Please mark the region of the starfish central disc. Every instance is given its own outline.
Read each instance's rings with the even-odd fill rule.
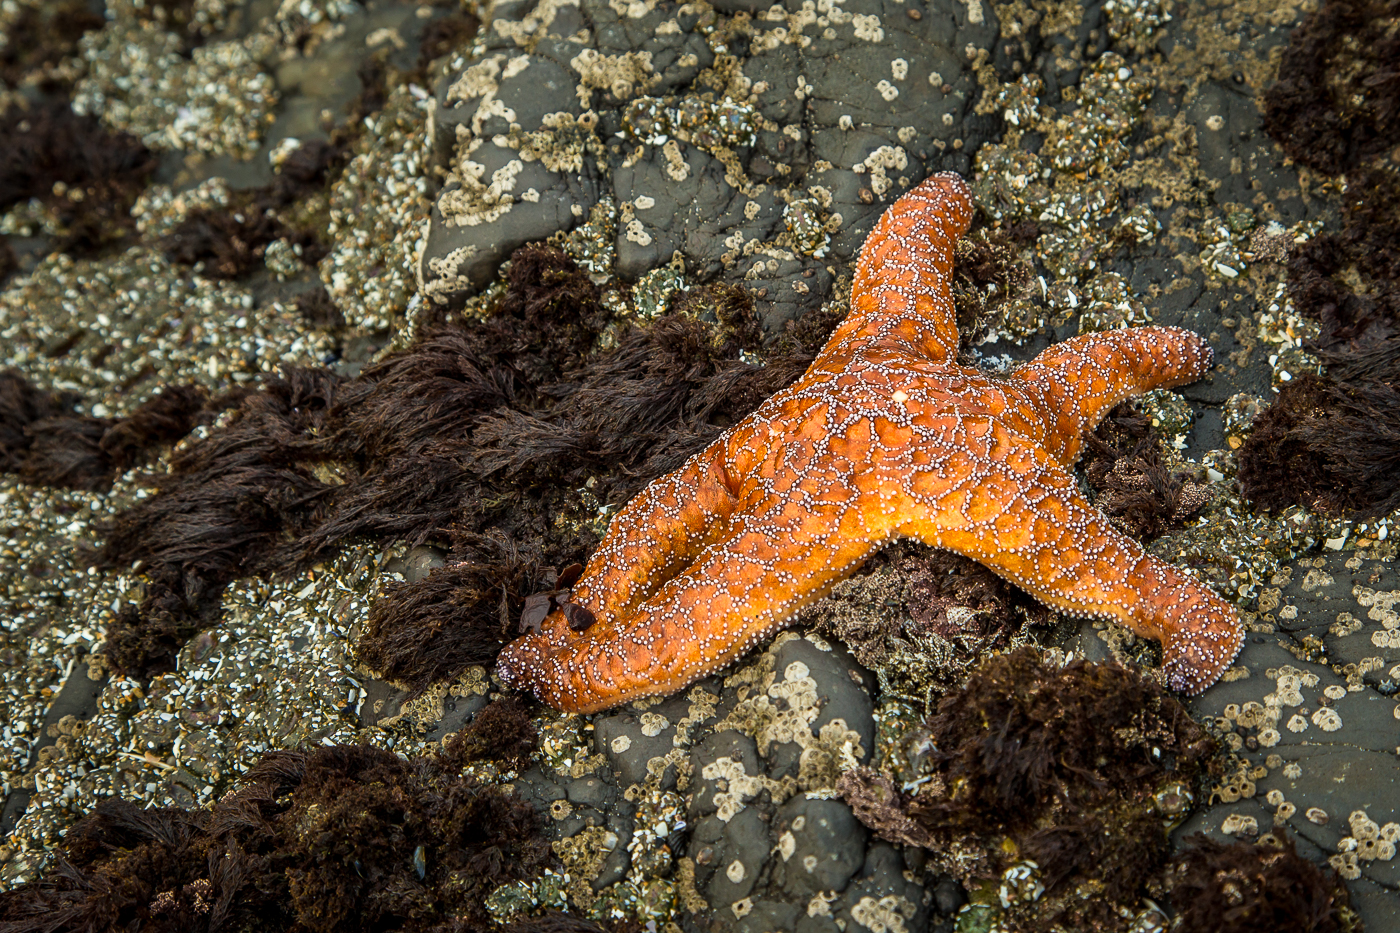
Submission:
[[[933,175],[890,207],[867,238],[857,265],[849,313],[807,372],[675,472],[652,483],[620,511],[564,606],[500,653],[501,678],[564,711],[597,711],[637,697],[671,693],[738,658],[859,567],[870,554],[894,538],[912,538],[971,557],[1058,610],[1114,620],[1163,643],[1165,675],[1173,688],[1194,694],[1213,684],[1240,649],[1243,631],[1233,608],[1192,576],[1150,554],[1117,530],[1079,494],[1069,470],[1080,454],[1081,436],[1123,399],[1156,388],[1197,381],[1212,364],[1212,350],[1199,336],[1180,328],[1142,327],[1082,336],[1053,346],[1004,379],[956,364],[958,336],[949,284],[954,244],[970,225],[973,211],[967,184],[954,173]]]

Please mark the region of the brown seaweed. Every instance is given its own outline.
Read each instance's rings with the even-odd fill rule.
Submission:
[[[582,560],[596,533],[587,519],[600,504],[619,505],[655,476],[675,466],[804,370],[823,328],[795,329],[764,368],[740,361],[740,352],[760,345],[752,307],[742,292],[701,288],[681,299],[688,311],[620,332],[612,349],[597,353],[595,343],[610,319],[589,276],[556,249],[526,246],[512,256],[507,289],[486,321],[474,325],[446,322],[428,326],[419,342],[348,379],[323,370],[290,368],[233,402],[224,423],[173,456],[169,475],[155,478],[158,492],[118,517],[103,546],[105,564],[114,567],[141,561],[151,579],[146,602],[108,637],[107,655],[120,669],[146,673],[168,668],[179,637],[214,623],[205,605],[237,576],[288,574],[325,558],[352,537],[450,547],[455,566],[393,591],[373,613],[358,652],[375,670],[418,689],[490,659],[509,638],[525,598],[545,587],[551,569]],[[580,504],[576,490],[587,485],[596,505]],[[575,525],[560,525],[559,515],[577,516]],[[152,638],[140,631],[149,618]]]
[[[1298,933],[1350,933],[1361,928],[1360,921],[1350,907],[1349,891],[1335,871],[1320,867],[1297,853],[1293,840],[1277,830],[1254,843],[1220,841],[1198,833],[1186,839],[1186,847],[1173,860],[1167,882],[1177,914],[1175,929],[1183,933],[1211,933],[1224,929],[1234,933],[1276,933],[1289,930]]]
[[[398,931],[482,931],[495,928],[484,907],[485,896],[502,883],[533,878],[553,859],[540,833],[540,819],[528,803],[462,773],[462,758],[449,752],[408,760],[370,746],[337,746],[312,750],[270,752],[239,781],[238,787],[207,810],[144,809],[120,798],[107,798],[71,828],[59,846],[57,866],[43,878],[0,893],[0,928],[10,933],[59,930],[104,931],[139,928],[152,933],[260,929]]]
[[[1023,648],[987,660],[961,688],[944,697],[923,730],[915,763],[922,777],[915,793],[901,793],[889,779],[871,773],[844,781],[841,788],[860,818],[887,839],[924,846],[966,885],[977,886],[1023,860],[1033,861],[1046,893],[1021,920],[1024,929],[1113,929],[1120,921],[1119,906],[1135,903],[1145,885],[1162,871],[1170,851],[1166,825],[1183,814],[1179,804],[1210,764],[1215,745],[1179,702],[1160,685],[1118,665],[1076,660],[1062,666],[1045,661],[1037,649]],[[1076,894],[1081,889],[1096,892],[1089,900]]]
[[[86,256],[130,235],[135,226],[129,210],[155,168],[156,158],[139,140],[127,133],[109,131],[96,116],[75,114],[66,103],[48,103],[29,106],[11,105],[0,117],[0,211],[31,197],[45,202],[55,214],[64,231],[56,245],[62,250]]]
[[[207,398],[202,390],[192,386],[175,386],[162,390],[123,419],[99,418],[76,412],[81,397],[72,392],[51,392],[38,388],[14,370],[0,371],[0,472],[15,473],[24,483],[101,492],[109,488],[116,474],[149,458],[154,451],[186,435],[205,413]]]

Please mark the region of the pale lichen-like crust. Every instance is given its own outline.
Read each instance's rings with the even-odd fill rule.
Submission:
[[[1080,452],[1082,434],[1128,396],[1201,379],[1212,364],[1212,350],[1199,336],[1177,327],[1143,327],[1085,335],[1052,347],[1005,379],[956,364],[958,336],[949,284],[954,244],[972,222],[968,185],[954,173],[933,175],[890,207],[865,243],[856,270],[851,311],[807,372],[675,472],[652,483],[620,511],[569,598],[594,616],[577,631],[560,610],[501,652],[498,669],[502,679],[565,711],[596,711],[638,697],[670,693],[729,663],[784,625],[891,539],[907,537],[969,556],[1048,604],[1073,615],[1108,618],[1163,643],[1166,679],[1174,689],[1193,694],[1213,684],[1238,653],[1244,635],[1236,610],[1189,574],[1147,553],[1082,498],[1069,471]]]

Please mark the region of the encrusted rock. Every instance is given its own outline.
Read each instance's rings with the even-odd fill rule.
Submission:
[[[1400,810],[1389,803],[1397,772],[1394,736],[1400,709],[1395,693],[1400,667],[1389,633],[1397,627],[1392,603],[1400,602],[1393,566],[1358,549],[1307,556],[1284,566],[1259,596],[1256,632],[1248,638],[1232,677],[1190,704],[1195,717],[1213,719],[1234,759],[1234,767],[1208,791],[1207,804],[1178,830],[1178,839],[1199,831],[1218,840],[1248,820],[1264,834],[1274,829],[1296,838],[1301,855],[1331,865],[1348,881],[1354,903],[1363,915],[1393,917],[1390,891],[1400,879],[1400,859],[1394,858],[1394,841],[1400,838]]]
[[[966,49],[988,49],[997,29],[977,5],[946,3],[912,16],[892,16],[870,0],[750,11],[664,1],[547,3],[526,0],[493,4],[482,45],[439,89],[433,123],[438,159],[448,178],[434,210],[421,272],[429,298],[453,304],[490,280],[501,261],[519,244],[581,225],[600,202],[613,205],[617,273],[631,280],[679,256],[689,277],[746,282],[766,302],[765,325],[771,329],[830,297],[836,273],[848,267],[873,222],[890,202],[933,170],[968,168],[964,153],[991,123],[970,113],[976,90]]]
[[[782,928],[818,932],[886,922],[886,929],[922,929],[931,917],[933,898],[893,845],[873,838],[834,789],[842,773],[869,762],[876,733],[869,691],[874,679],[844,650],[817,636],[786,632],[748,664],[664,700],[639,702],[594,718],[592,740],[544,740],[545,766],[522,774],[517,791],[547,812],[556,850],[572,874],[583,876],[568,887],[575,905],[598,916],[615,906],[640,919],[670,920],[658,905],[682,904],[706,930],[753,931]],[[523,900],[544,903],[549,896],[542,883]],[[581,760],[592,769],[586,774],[563,773]],[[565,730],[578,719],[562,717],[558,729]]]

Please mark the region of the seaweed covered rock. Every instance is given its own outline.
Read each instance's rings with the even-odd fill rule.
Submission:
[[[914,742],[922,775],[911,795],[877,773],[859,770],[847,774],[839,787],[865,822],[883,838],[929,848],[932,860],[962,881],[972,896],[971,910],[1002,913],[998,921],[1009,929],[1127,929],[1145,884],[1160,871],[1169,853],[1167,829],[1186,815],[1215,745],[1179,702],[1156,683],[1120,666],[1077,660],[1060,666],[1029,647],[989,659],[960,690],[945,697]]]
[[[1309,14],[1293,33],[1281,63],[1277,82],[1266,92],[1264,129],[1292,158],[1324,175],[1345,175],[1339,222],[1288,246],[1288,298],[1316,329],[1305,345],[1312,363],[1326,363],[1326,375],[1306,374],[1283,385],[1274,404],[1255,421],[1254,430],[1239,452],[1239,475],[1245,494],[1262,508],[1279,509],[1296,504],[1328,512],[1380,516],[1400,507],[1397,484],[1400,480],[1400,401],[1394,388],[1400,369],[1400,185],[1391,154],[1399,137],[1394,117],[1400,98],[1393,63],[1400,43],[1390,25],[1398,7],[1394,0],[1331,0]]]
[[[1400,375],[1400,218],[1400,182],[1389,168],[1364,168],[1349,177],[1341,208],[1341,230],[1322,233],[1291,248],[1288,261],[1288,295],[1296,309],[1316,324],[1317,334],[1306,346],[1326,367],[1325,376],[1307,372],[1283,385],[1272,405],[1254,420],[1253,430],[1238,452],[1239,476],[1244,492],[1258,506],[1276,510],[1295,504],[1336,514],[1350,512],[1373,518],[1400,508],[1400,400],[1395,387]]]
[[[125,611],[108,632],[106,654],[119,670],[150,674],[168,669],[184,640],[217,622],[218,595],[233,578],[292,572],[331,555],[342,543],[357,537],[452,544],[452,566],[389,594],[372,617],[360,655],[376,671],[416,689],[451,678],[473,663],[488,663],[508,638],[525,598],[542,587],[554,568],[579,560],[593,541],[599,506],[620,504],[651,478],[671,469],[804,370],[826,333],[809,325],[769,352],[764,367],[741,358],[761,346],[752,302],[736,289],[692,288],[676,300],[693,314],[664,315],[646,327],[613,328],[609,346],[599,346],[610,319],[588,274],[556,248],[531,245],[515,251],[506,287],[484,321],[430,323],[416,343],[349,378],[327,368],[289,367],[260,385],[213,400],[203,417],[228,408],[225,421],[176,452],[154,495],[121,514],[108,533],[103,560],[113,568],[144,560],[151,582],[144,605]],[[52,399],[40,406],[6,376],[0,394],[0,469],[34,472],[33,432],[52,422]],[[108,472],[157,440],[178,437],[174,427],[142,442],[166,407],[144,407],[117,427]],[[83,424],[95,448],[106,423]]]
[[[1261,837],[1256,843],[1226,843],[1198,834],[1187,839],[1187,847],[1173,859],[1166,884],[1178,917],[1173,930],[1182,933],[1213,933],[1220,930],[1245,933],[1347,933],[1361,929],[1359,920],[1351,908],[1347,889],[1335,871],[1323,869],[1299,855],[1292,840],[1281,831]]]
[[[125,132],[109,132],[95,116],[76,114],[67,104],[49,103],[28,108],[10,105],[0,115],[0,212],[29,199],[38,199],[51,214],[56,249],[87,256],[131,234],[134,223],[129,210],[156,168],[156,158],[140,140]]]
[[[16,370],[0,370],[0,472],[14,473],[25,482],[61,488],[106,492],[118,472],[149,458],[155,450],[186,435],[204,414],[206,395],[198,386],[180,385],[165,388],[123,418],[101,418],[78,413],[80,394],[72,391],[56,392],[40,389]]]
[[[1270,407],[1256,419],[1253,431],[1238,454],[1240,482],[1247,496],[1260,508],[1278,510],[1295,504],[1330,514],[1353,513],[1360,517],[1381,517],[1400,507],[1400,394],[1391,384],[1371,379],[1344,381],[1307,374],[1283,389]],[[1400,340],[1391,340],[1388,350],[1400,357]]]
[[[0,923],[12,931],[64,929],[174,931],[225,929],[302,929],[312,931],[363,930],[478,930],[491,926],[482,902],[497,885],[537,874],[550,859],[532,806],[462,773],[462,759],[454,750],[407,761],[389,752],[367,746],[335,746],[308,751],[270,753],[241,779],[239,787],[208,810],[144,809],[117,797],[106,800],[71,828],[63,843],[60,864],[43,879],[0,893]]]
[[[1295,504],[1334,513],[1352,512],[1369,517],[1387,514],[1400,506],[1400,403],[1395,387],[1400,371],[1400,263],[1400,183],[1391,171],[1366,169],[1349,178],[1342,204],[1342,229],[1320,234],[1290,250],[1288,295],[1297,309],[1317,324],[1318,335],[1307,345],[1326,366],[1326,375],[1306,373],[1282,386],[1273,404],[1255,419],[1253,430],[1238,453],[1239,475],[1245,494],[1260,507],[1277,510]]]
[[[1394,0],[1331,0],[1308,14],[1293,33],[1278,70],[1279,80],[1264,94],[1264,130],[1277,140],[1290,157],[1322,173],[1351,172],[1359,165],[1384,157],[1397,141],[1395,115],[1400,103],[1400,85],[1395,81],[1393,64],[1400,52],[1400,40],[1391,27],[1398,8]]]

